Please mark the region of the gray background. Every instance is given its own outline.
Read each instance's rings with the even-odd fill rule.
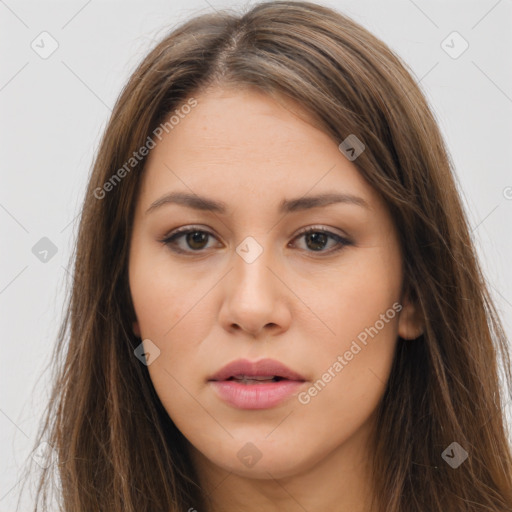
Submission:
[[[21,471],[33,445],[39,419],[48,391],[48,373],[43,371],[50,362],[51,349],[60,323],[71,250],[77,226],[77,216],[95,151],[117,96],[131,72],[156,41],[190,15],[231,6],[243,6],[243,2],[212,0],[147,1],[141,2],[86,0],[60,2],[0,0],[1,65],[0,70],[0,139],[2,143],[0,203],[1,249],[0,301],[2,338],[0,385],[0,512],[14,510]],[[512,335],[512,244],[511,240],[512,194],[512,58],[512,0],[448,1],[414,0],[392,1],[333,0],[321,2],[347,14],[382,39],[408,63],[433,108],[454,161],[477,249],[508,334]],[[49,238],[58,252],[42,262],[31,249],[44,237]],[[44,60],[30,45],[49,51],[51,39],[39,35],[46,30],[58,44],[58,49]],[[470,46],[457,58],[452,57],[462,49],[463,41],[452,35],[441,45],[456,30]]]

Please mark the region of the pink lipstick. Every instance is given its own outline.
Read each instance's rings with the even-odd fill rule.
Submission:
[[[265,409],[274,407],[299,390],[306,382],[304,377],[290,369],[278,361],[270,359],[264,359],[252,362],[244,359],[240,359],[228,364],[210,378],[209,381],[221,399],[234,407],[242,409]]]

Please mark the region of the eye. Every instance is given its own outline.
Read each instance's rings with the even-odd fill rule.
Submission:
[[[170,247],[175,253],[182,253],[199,252],[204,249],[209,238],[214,236],[209,232],[199,228],[189,227],[184,227],[176,230],[159,242]],[[178,245],[178,241],[180,241],[184,238],[187,245],[192,251]]]
[[[305,243],[308,248],[312,252],[331,253],[336,252],[342,249],[346,246],[353,245],[353,243],[348,239],[340,235],[334,233],[322,227],[310,227],[302,230],[295,239],[304,237]],[[333,248],[329,250],[323,250],[328,244],[329,240],[334,241]]]
[[[192,227],[184,227],[176,230],[164,238],[160,242],[169,247],[173,251],[180,254],[193,253],[193,252],[200,253],[206,248],[210,237],[215,238],[213,234],[200,228]],[[307,249],[304,249],[308,252],[332,253],[340,250],[346,246],[354,245],[349,239],[334,233],[322,227],[310,227],[303,230],[293,239],[296,240],[304,236]],[[327,250],[323,250],[328,244],[329,240],[334,241],[333,248]],[[179,243],[183,239],[187,247],[180,246]],[[293,246],[292,242],[287,246]]]

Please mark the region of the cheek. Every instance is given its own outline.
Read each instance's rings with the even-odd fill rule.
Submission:
[[[356,318],[342,315],[335,327],[338,333],[335,342],[323,342],[316,350],[315,365],[316,373],[315,378],[309,387],[297,397],[297,405],[294,416],[304,432],[315,432],[315,437],[308,442],[309,449],[314,452],[321,448],[327,453],[346,441],[369,425],[376,409],[385,391],[393,360],[397,337],[397,313],[390,303],[382,302],[382,308],[378,306],[376,301],[370,309],[366,303],[365,313]],[[378,318],[382,311],[387,321]],[[354,453],[354,460],[359,456]]]
[[[170,334],[177,324],[186,317],[187,311],[191,309],[193,300],[197,290],[197,286],[176,269],[170,269],[165,253],[157,248],[148,248],[149,243],[135,243],[131,253],[129,270],[131,295],[142,336],[148,338],[154,338],[163,341],[164,337]]]
[[[148,367],[149,374],[155,390],[166,410],[177,426],[189,435],[194,431],[194,425],[203,425],[205,420],[196,401],[190,398],[197,394],[194,379],[196,362],[201,353],[200,341],[206,337],[208,310],[208,304],[205,287],[195,285],[178,272],[169,272],[168,266],[160,265],[153,261],[145,266],[142,259],[133,258],[130,273],[130,289],[142,339],[149,339],[159,348],[159,354]]]
[[[171,269],[165,257],[158,258],[151,254],[134,254],[130,268],[130,289],[134,307],[142,338],[151,340],[160,350],[159,358],[148,368],[154,383],[165,387],[169,384],[161,380],[169,380],[171,374],[181,381],[190,378],[194,362],[201,354],[201,342],[207,335],[214,317],[208,295],[208,291],[213,285],[207,277],[203,277],[199,281],[176,269]]]
[[[213,317],[207,298],[200,288],[186,293],[182,293],[180,284],[173,280],[158,279],[155,273],[149,280],[149,285],[133,286],[134,304],[142,339],[150,339],[160,350],[158,359],[148,367],[155,388],[165,405],[167,396],[176,396],[180,383],[191,391],[192,377],[197,373],[193,370],[197,365],[197,360],[203,359],[201,341],[207,337]]]
[[[341,428],[345,421],[358,423],[364,420],[376,406],[384,390],[391,369],[398,332],[398,320],[400,309],[401,269],[399,260],[378,249],[368,249],[365,254],[359,254],[357,263],[340,269],[333,277],[331,286],[335,291],[330,295],[317,294],[316,310],[328,328],[323,336],[316,335],[315,363],[316,381],[303,396],[302,404],[311,408],[312,416],[320,415],[337,418]],[[315,336],[312,329],[309,336]]]
[[[390,329],[395,330],[398,316],[393,304],[400,301],[400,294],[402,283],[401,262],[394,248],[384,248],[380,246],[373,246],[354,251],[343,263],[329,275],[329,281],[316,294],[314,309],[330,331],[325,340],[327,347],[332,347],[338,350],[348,347],[353,339],[378,322],[377,327],[384,337],[394,337]],[[386,316],[383,323],[381,319],[382,315]]]

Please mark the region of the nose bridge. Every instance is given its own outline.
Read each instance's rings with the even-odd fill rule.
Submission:
[[[280,303],[278,281],[274,275],[275,269],[270,270],[275,264],[275,259],[271,248],[264,245],[271,246],[270,236],[263,236],[265,242],[261,243],[256,239],[257,235],[245,237],[235,248],[233,256],[233,267],[225,292],[221,314],[221,320],[225,327],[230,329],[235,325],[243,330],[252,334],[260,333],[267,326],[283,328],[289,321],[289,314],[285,305]]]
[[[281,253],[282,249],[277,230],[271,229],[276,220],[259,215],[252,209],[250,213],[245,211],[243,219],[239,219],[236,234],[240,237],[230,256],[230,270],[223,287],[219,315],[219,321],[223,328],[232,333],[239,331],[261,339],[267,339],[268,335],[275,336],[289,329],[292,321],[293,299],[289,292],[285,270],[287,266]]]
[[[259,290],[261,286],[268,287],[273,276],[269,269],[274,259],[270,242],[270,236],[265,237],[265,241],[259,242],[254,236],[247,236],[238,245],[235,251],[234,264],[235,268],[234,277],[236,284],[241,285],[244,291],[252,291],[255,293]]]

